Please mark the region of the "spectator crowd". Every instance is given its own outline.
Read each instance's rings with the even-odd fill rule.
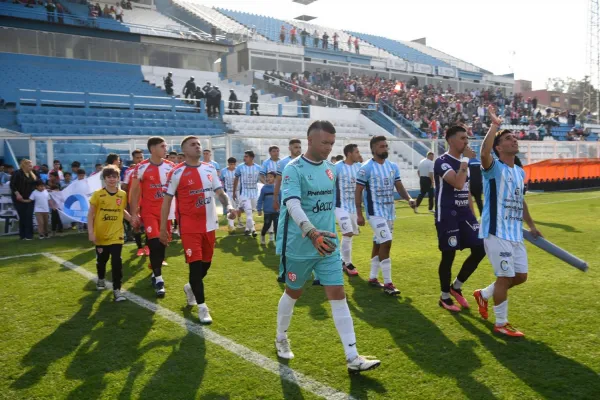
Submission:
[[[507,124],[523,126],[518,135],[523,140],[542,140],[546,136],[551,135],[552,128],[560,125],[559,118],[564,116],[573,127],[577,124],[575,114],[564,111],[539,108],[537,98],[525,98],[520,94],[505,94],[501,88],[473,88],[458,92],[450,86],[443,87],[441,83],[422,85],[416,77],[404,81],[387,79],[377,76],[359,76],[331,71],[322,71],[286,74],[274,71],[264,73],[263,79],[297,93],[314,102],[334,107],[339,106],[351,108],[372,108],[374,103],[379,104],[385,113],[407,125],[415,134],[429,138],[440,138],[448,127],[454,124],[466,125],[470,136],[483,136],[491,123],[486,112],[489,104],[495,105]],[[581,140],[589,133],[575,126],[568,136],[566,140]]]

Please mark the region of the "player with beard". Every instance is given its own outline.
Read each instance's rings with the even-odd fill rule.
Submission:
[[[335,129],[329,121],[314,121],[308,129],[308,148],[306,153],[290,162],[283,170],[282,189],[282,200],[277,242],[277,248],[283,262],[286,287],[278,305],[277,320],[277,333],[275,343],[278,356],[285,359],[294,358],[287,335],[296,301],[301,296],[304,283],[309,279],[313,270],[317,272],[331,306],[333,319],[344,348],[349,372],[359,372],[373,369],[381,365],[379,360],[369,359],[358,354],[352,317],[346,300],[342,267],[337,244],[338,240],[335,231],[335,216],[333,212],[335,197],[335,175],[334,166],[327,159],[335,142]]]
[[[468,137],[466,129],[461,126],[452,126],[446,132],[445,138],[448,144],[448,152],[440,156],[434,163],[434,179],[436,188],[435,205],[435,222],[438,238],[438,246],[442,255],[438,270],[441,289],[441,297],[438,303],[442,308],[452,312],[459,312],[461,308],[453,303],[451,296],[464,308],[469,308],[469,304],[462,294],[462,286],[474,271],[485,256],[485,252],[482,240],[478,238],[479,224],[474,214],[472,198],[469,193],[469,175],[468,164],[470,159],[475,157],[475,153],[468,145]],[[464,262],[460,271],[455,280],[451,283],[451,271],[456,251],[471,248],[471,254]]]
[[[182,246],[184,250],[186,261],[189,265],[189,282],[184,285],[188,306],[198,305],[198,313],[200,322],[204,324],[212,324],[212,318],[205,302],[204,279],[212,263],[215,241],[215,231],[218,227],[217,214],[215,203],[217,196],[221,203],[229,212],[232,219],[234,214],[233,209],[229,204],[229,200],[222,188],[218,173],[214,166],[208,163],[200,161],[202,147],[198,138],[193,136],[188,136],[181,142],[181,148],[185,156],[185,161],[173,169],[169,176],[169,181],[161,211],[160,241],[166,247],[169,241],[168,218],[173,197],[178,197],[177,219],[179,223]]]
[[[392,282],[390,251],[392,242],[393,226],[395,218],[394,190],[414,208],[416,204],[402,184],[398,165],[387,160],[388,156],[388,144],[385,136],[374,136],[370,141],[370,147],[373,158],[364,163],[358,172],[355,199],[358,225],[365,226],[365,221],[362,211],[363,194],[368,221],[374,232],[372,252],[370,277],[368,283],[372,286],[383,289],[386,294],[396,296],[401,293]],[[377,278],[380,268],[384,279],[383,285]]]

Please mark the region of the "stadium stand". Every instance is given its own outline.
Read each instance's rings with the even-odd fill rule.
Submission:
[[[442,60],[448,63],[452,66],[462,70],[474,72],[490,72],[483,69],[465,61],[457,58],[441,51],[426,45],[419,43],[411,41],[399,41],[404,45],[412,48],[422,53],[427,54],[440,60]]]
[[[436,58],[428,54],[422,52],[399,41],[379,36],[368,34],[360,33],[353,31],[346,31],[350,34],[361,39],[361,40],[383,49],[407,61],[441,67],[453,67],[446,62]]]
[[[35,3],[27,7],[23,4],[13,4],[6,2],[0,3],[0,15],[63,24],[79,26],[128,33],[186,39],[208,39],[211,35],[199,29],[181,24],[154,10],[134,3],[131,10],[124,10],[123,22],[118,21],[109,15],[95,16],[91,14],[91,4],[75,2],[64,0],[59,2],[64,9],[63,13],[56,12],[49,14],[43,5]],[[106,4],[109,8],[115,6],[114,3],[108,2],[97,3],[102,10]]]
[[[257,29],[263,36],[272,41],[276,42],[280,42],[279,37],[281,27],[284,26],[287,33],[293,27],[285,21],[271,17],[253,14],[237,11],[220,8],[217,8],[217,11],[236,21],[240,24],[251,30],[253,27],[257,27]]]
[[[230,89],[234,90],[239,102],[248,102],[251,94],[251,86],[242,84],[228,80],[221,79],[218,73],[214,72],[179,69],[173,69],[162,67],[158,67],[142,66],[142,71],[145,80],[159,87],[163,87],[163,79],[169,71],[173,73],[174,90],[176,95],[180,94],[185,84],[192,75],[195,79],[195,83],[202,87],[209,81],[212,85],[218,85],[222,94],[222,98],[225,103],[225,109],[228,109],[228,100],[230,93]],[[298,105],[296,101],[290,101],[286,96],[278,97],[257,90],[259,97],[259,112],[263,115],[272,115],[274,116],[279,114],[279,105],[282,105],[282,115],[289,116],[298,116]],[[240,108],[240,112],[244,113],[247,105],[243,104]]]
[[[214,26],[219,31],[224,34],[237,35],[244,37],[251,37],[255,40],[267,40],[264,36],[253,31],[251,26],[245,26],[242,24],[212,8],[197,3],[190,0],[173,0],[174,4],[188,11],[188,12],[204,21],[209,27]]]
[[[305,29],[310,35],[307,41],[307,46],[313,46],[314,32],[317,31],[319,35],[317,38],[319,47],[322,48],[322,36],[324,32],[327,32],[330,37],[330,41],[334,40],[332,37],[335,32],[339,35],[339,51],[346,51],[355,52],[354,37],[352,39],[352,43],[349,49],[347,43],[350,35],[342,30],[329,27],[325,27],[320,25],[312,24],[297,20],[288,20],[287,23],[297,27],[297,35],[299,36],[301,31]],[[398,59],[400,58],[384,50],[371,45],[367,43],[359,43],[359,48],[360,54],[380,58]],[[289,34],[285,41],[290,42]],[[333,49],[332,44],[328,48]],[[300,38],[298,38],[298,43],[300,43]]]

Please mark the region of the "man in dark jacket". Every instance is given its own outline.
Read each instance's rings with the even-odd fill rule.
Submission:
[[[240,104],[237,103],[238,99],[234,89],[230,89],[229,104],[228,109],[229,107],[229,114],[233,114],[234,113],[239,116],[239,112],[236,110],[239,108]]]
[[[205,86],[202,89],[205,94],[206,96],[210,90],[212,89],[211,84],[210,82],[207,82]]]
[[[258,117],[260,115],[258,111],[258,95],[256,92],[255,88],[251,88],[250,103],[250,112],[253,116],[255,112]]]
[[[205,94],[199,86],[197,86],[196,89],[195,93],[196,103],[197,112],[199,113],[202,112],[201,107],[201,102],[200,100],[205,98],[206,97]]]
[[[189,97],[190,98],[194,98],[196,91],[196,85],[194,81],[194,77],[192,76],[186,83],[183,89],[183,93],[186,99]],[[190,102],[191,105],[194,102]]]
[[[172,73],[170,71],[167,76],[168,77],[163,78],[166,94],[170,95],[171,96],[174,94],[173,87]]]
[[[218,108],[220,104],[221,98],[221,94],[217,86],[215,86],[210,89],[206,95],[207,103],[207,112],[209,117],[216,117],[218,112]]]

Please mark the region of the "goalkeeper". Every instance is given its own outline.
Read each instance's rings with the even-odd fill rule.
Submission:
[[[278,356],[285,359],[291,359],[295,356],[291,350],[287,334],[296,301],[302,295],[302,288],[313,272],[317,272],[331,306],[333,319],[344,348],[349,373],[369,370],[379,366],[381,362],[358,355],[352,318],[345,298],[342,264],[338,248],[338,240],[335,230],[335,167],[327,160],[336,140],[335,129],[329,121],[314,121],[308,129],[308,148],[305,154],[288,163],[282,173],[281,197],[282,201],[280,212],[277,240],[277,253],[281,255],[280,276],[285,277],[286,288],[278,304],[276,348]]]

